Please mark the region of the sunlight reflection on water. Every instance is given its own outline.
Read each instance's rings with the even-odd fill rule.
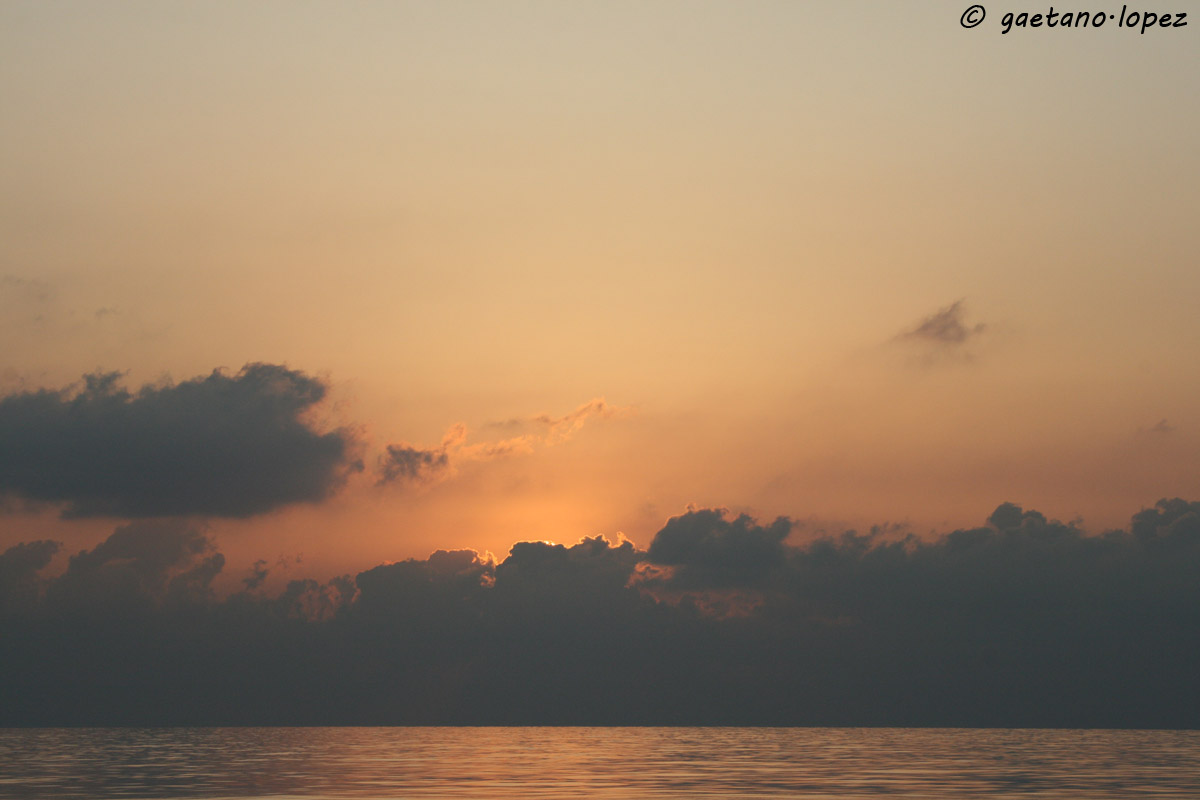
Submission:
[[[499,798],[749,798],[772,797],[839,798],[1145,798],[1200,798],[1200,732],[1140,731],[706,728],[177,728],[173,729],[66,729],[0,730],[0,798]]]

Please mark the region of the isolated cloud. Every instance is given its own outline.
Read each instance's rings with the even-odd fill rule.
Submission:
[[[432,483],[452,476],[460,464],[487,461],[531,453],[541,447],[552,446],[567,441],[591,418],[609,418],[629,410],[610,405],[600,397],[582,405],[563,417],[553,417],[546,414],[489,424],[485,427],[527,431],[498,440],[469,442],[466,424],[458,423],[449,428],[438,447],[426,447],[405,443],[388,445],[378,464],[378,484],[415,485]]]
[[[51,286],[42,280],[10,274],[1,274],[0,279],[0,296],[11,295],[14,299],[24,303],[45,303],[51,300],[54,294]]]
[[[917,362],[926,365],[948,361],[971,361],[974,357],[969,346],[978,341],[988,328],[984,323],[969,324],[965,319],[964,300],[958,300],[928,316],[911,328],[897,335],[892,341],[909,349]]]
[[[380,483],[398,482],[403,483],[415,483],[429,480],[449,468],[449,456],[445,449],[421,449],[408,444],[388,445],[380,463]]]
[[[304,416],[325,397],[326,387],[320,380],[279,365],[249,364],[232,376],[220,371],[177,384],[147,385],[134,393],[120,387],[118,373],[87,375],[80,390],[45,390],[15,393],[0,399],[0,491],[29,500],[61,504],[65,516],[113,516],[130,518],[181,515],[246,517],[296,502],[319,501],[337,488],[352,468],[350,435],[345,431],[317,432]]]
[[[1148,427],[1140,427],[1137,432],[1140,435],[1146,436],[1165,437],[1175,433],[1177,428],[1169,423],[1167,419],[1163,418],[1153,425]]]
[[[444,550],[323,583],[296,579],[277,595],[243,592],[219,600],[206,590],[222,563],[204,531],[178,523],[144,522],[118,528],[103,544],[73,557],[67,571],[0,617],[0,724],[725,724],[1196,727],[1200,720],[1200,503],[1172,499],[1135,514],[1128,528],[1093,534],[1012,503],[1000,504],[983,524],[934,538],[851,531],[797,546],[787,543],[788,519],[763,524],[716,509],[694,509],[664,524],[646,551],[595,536],[571,545],[521,541],[501,562],[469,550]],[[50,543],[32,543],[0,555],[2,585],[29,585],[54,552]],[[714,597],[754,597],[736,613],[711,602]]]
[[[986,331],[986,327],[982,322],[971,327],[963,323],[964,310],[961,299],[923,319],[917,326],[903,334],[902,338],[950,346],[960,345]]]

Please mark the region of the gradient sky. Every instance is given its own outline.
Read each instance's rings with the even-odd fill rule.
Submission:
[[[690,504],[800,520],[796,534],[892,521],[921,534],[976,523],[1005,500],[1101,530],[1166,497],[1200,498],[1200,320],[1197,20],[1181,29],[999,30],[1000,6],[974,31],[958,25],[966,2],[830,2],[3,3],[0,17],[0,391],[11,396],[78,385],[86,373],[122,371],[124,387],[164,386],[257,362],[284,365],[329,386],[303,418],[320,432],[346,427],[363,468],[317,502],[288,503],[242,518],[200,515],[230,561],[223,579],[235,584],[257,558],[320,578],[450,547],[506,553],[513,541],[624,534],[641,546]],[[67,543],[59,559],[108,536],[121,515],[60,518],[62,507],[14,499],[0,519],[0,547],[43,537]],[[444,469],[379,485],[388,444],[448,458]]]

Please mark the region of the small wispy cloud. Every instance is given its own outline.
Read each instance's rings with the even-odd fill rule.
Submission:
[[[971,324],[966,319],[964,300],[959,300],[927,316],[914,326],[894,336],[891,342],[917,349],[917,363],[929,364],[947,360],[970,361],[975,358],[969,347],[988,331],[987,325],[981,322]]]
[[[933,343],[952,347],[960,345],[981,334],[986,330],[986,324],[980,323],[970,326],[964,324],[963,300],[961,299],[928,316],[912,329],[902,334],[898,338]]]
[[[1,274],[0,279],[0,292],[13,295],[26,302],[47,303],[53,299],[53,287],[44,281],[34,278],[28,278],[12,274]]]
[[[596,398],[559,417],[544,414],[489,423],[484,428],[525,431],[499,440],[469,442],[470,432],[465,424],[457,423],[449,428],[438,446],[426,447],[405,443],[388,445],[380,459],[378,484],[393,484],[408,485],[433,483],[455,475],[457,465],[470,462],[483,462],[532,453],[541,448],[553,446],[566,442],[591,419],[605,419],[632,412],[630,408],[613,406],[601,398]]]
[[[1139,435],[1146,436],[1167,436],[1172,434],[1176,431],[1176,427],[1170,424],[1165,417],[1153,425],[1148,427],[1140,427],[1137,431]]]

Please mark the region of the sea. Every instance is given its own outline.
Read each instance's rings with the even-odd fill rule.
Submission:
[[[1056,798],[1200,798],[1200,731],[685,727],[482,727],[0,729],[0,798],[220,798],[242,800],[266,798],[629,798]]]

